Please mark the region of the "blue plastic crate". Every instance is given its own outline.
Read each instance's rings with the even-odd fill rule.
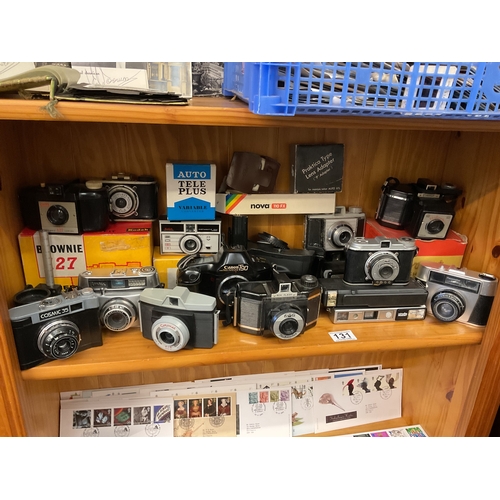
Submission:
[[[236,96],[246,102],[252,112],[263,115],[328,114],[350,114],[384,116],[413,116],[451,118],[475,118],[500,119],[500,63],[457,62],[234,62],[224,64],[223,95]]]

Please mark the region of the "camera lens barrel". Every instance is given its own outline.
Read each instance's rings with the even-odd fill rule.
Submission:
[[[434,316],[441,321],[446,322],[451,322],[456,320],[464,313],[466,306],[462,298],[455,292],[447,290],[443,290],[434,295],[431,300],[431,309]]]
[[[375,282],[392,282],[398,276],[400,269],[397,257],[393,252],[381,252],[376,252],[369,256],[365,264],[365,270],[367,277],[368,277]]]
[[[77,352],[81,340],[80,331],[77,325],[71,321],[65,320],[58,320],[56,321],[47,323],[40,331],[37,344],[39,349],[47,358],[54,359],[64,359],[68,358]]]
[[[123,331],[131,327],[133,323],[137,320],[137,314],[135,306],[129,301],[121,299],[115,299],[105,303],[100,312],[101,323],[108,329],[112,331]]]
[[[303,332],[305,328],[305,319],[302,313],[298,308],[288,304],[282,304],[278,307],[270,311],[269,330],[277,337],[283,340],[289,340],[295,338]]]
[[[125,218],[137,213],[139,205],[139,200],[136,192],[128,186],[124,185],[118,185],[109,189],[109,200],[110,210],[115,217]]]
[[[190,337],[189,329],[187,327],[180,319],[172,316],[163,316],[154,322],[151,328],[151,336],[156,345],[162,349],[169,352],[175,352],[185,347],[189,341]]]
[[[69,214],[67,210],[63,206],[59,205],[53,205],[48,208],[46,215],[50,223],[57,226],[64,225],[69,219]]]

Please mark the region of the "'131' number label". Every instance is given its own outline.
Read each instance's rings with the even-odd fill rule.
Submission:
[[[346,331],[334,332],[329,332],[329,334],[333,340],[333,341],[338,342],[346,341],[357,340],[356,336],[349,330],[344,330]]]

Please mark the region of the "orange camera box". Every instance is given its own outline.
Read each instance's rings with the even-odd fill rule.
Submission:
[[[417,255],[414,257],[413,262],[411,276],[416,276],[420,262],[427,261],[440,263],[461,267],[463,258],[467,245],[467,237],[450,229],[448,232],[446,239],[439,239],[429,240],[415,239],[415,243],[418,249]],[[394,229],[383,226],[374,219],[368,218],[365,225],[365,238],[373,238],[377,236],[382,236],[388,238],[398,238],[411,236],[407,231]]]
[[[130,267],[152,266],[153,247],[152,222],[124,222],[110,223],[106,231],[77,234],[48,234],[54,279],[55,283],[63,285],[78,285],[78,274],[84,271],[99,268]],[[45,283],[45,274],[40,236],[39,232],[29,229],[24,229],[18,236],[24,274],[26,283],[35,286],[40,283]]]

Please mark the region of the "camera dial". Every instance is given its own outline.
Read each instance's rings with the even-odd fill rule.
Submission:
[[[47,213],[47,218],[51,224],[58,226],[63,225],[67,223],[69,219],[69,214],[67,210],[63,206],[59,205],[53,205],[48,208]]]
[[[47,358],[54,359],[65,359],[71,357],[78,349],[81,338],[78,326],[73,322],[65,320],[56,320],[45,325],[40,331],[37,344],[39,349]]]
[[[398,259],[395,253],[382,251],[383,252],[375,252],[369,256],[365,263],[365,271],[367,278],[372,280],[375,282],[393,282],[398,275],[400,270]]]
[[[106,303],[101,310],[100,315],[101,323],[110,330],[115,331],[122,331],[127,329],[136,321],[137,317],[136,309],[132,303],[123,299],[115,299]]]
[[[442,290],[433,296],[431,300],[431,309],[434,316],[438,319],[444,322],[451,322],[457,320],[464,312],[466,308],[466,305],[463,299],[456,292],[449,290]]]
[[[108,193],[110,210],[115,216],[125,218],[137,213],[139,205],[139,199],[134,189],[125,185],[118,185],[110,188]]]
[[[300,309],[293,305],[284,303],[269,312],[269,330],[277,337],[283,340],[287,340],[295,338],[304,331],[305,323],[304,317]]]
[[[184,348],[187,344],[190,338],[189,330],[183,322],[177,318],[172,316],[163,316],[154,322],[151,328],[152,338],[156,345],[165,351],[174,352]]]

